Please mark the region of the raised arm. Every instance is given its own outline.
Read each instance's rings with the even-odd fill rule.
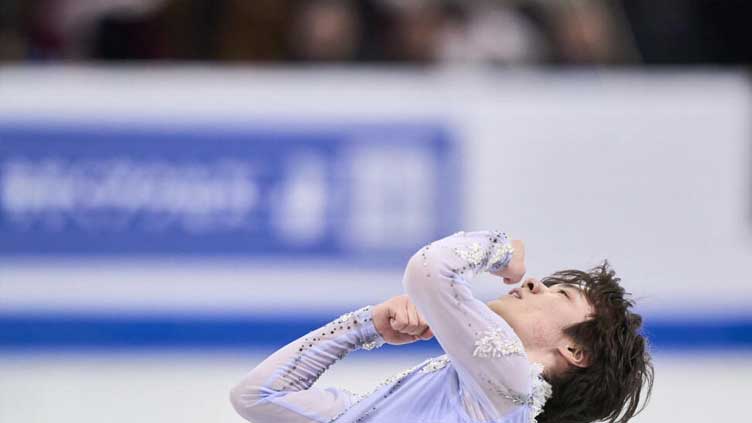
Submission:
[[[498,272],[504,269],[513,257],[513,250],[506,234],[497,231],[461,232],[425,246],[410,259],[405,272],[403,283],[407,293],[427,322],[441,346],[449,356],[463,385],[471,391],[480,390],[498,410],[508,409],[511,404],[527,403],[531,397],[532,389],[531,374],[534,370],[528,361],[522,344],[510,326],[484,303],[474,297],[471,290],[470,281],[479,273],[486,271]]]
[[[345,390],[336,388],[317,389],[312,387],[316,380],[333,364],[358,348],[369,350],[381,346],[384,341],[374,327],[372,320],[372,307],[368,306],[354,312],[348,313],[294,341],[274,353],[253,369],[231,392],[231,403],[241,416],[254,423],[302,423],[330,421],[353,402],[352,394]]]

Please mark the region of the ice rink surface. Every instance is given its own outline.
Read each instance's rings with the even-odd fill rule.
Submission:
[[[49,355],[5,355],[0,363],[0,422],[42,423],[59,422],[158,423],[171,422],[192,423],[239,423],[245,420],[236,415],[228,399],[230,387],[265,356],[257,352],[177,353],[164,352],[96,355],[68,353]],[[646,411],[633,420],[639,423],[654,423],[700,421],[737,421],[740,407],[748,401],[752,377],[752,353],[658,354],[655,358],[656,378],[653,396]],[[420,362],[428,356],[414,354],[402,356],[392,348],[388,351],[357,351],[336,364],[316,383],[316,387],[339,386],[360,393],[368,392],[385,378]]]

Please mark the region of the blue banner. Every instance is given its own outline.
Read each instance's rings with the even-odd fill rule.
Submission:
[[[458,222],[456,155],[448,132],[438,124],[385,124],[381,125],[285,126],[250,125],[228,129],[219,125],[172,128],[116,125],[0,125],[0,255],[250,255],[268,257],[303,255],[327,258],[358,258],[404,261],[405,255],[429,240],[453,232]]]
[[[139,316],[126,316],[83,314],[19,314],[7,315],[0,312],[0,353],[12,350],[45,350],[78,349],[85,350],[175,349],[191,347],[206,349],[245,348],[277,348],[331,321],[338,313],[326,315],[315,314],[246,316],[236,315],[189,317],[185,315]],[[728,350],[752,351],[752,316],[735,316],[722,319],[708,319],[702,322],[679,319],[649,319],[645,321],[644,333],[653,352]],[[399,347],[403,353],[412,349],[429,348],[436,354],[442,353],[434,340]]]

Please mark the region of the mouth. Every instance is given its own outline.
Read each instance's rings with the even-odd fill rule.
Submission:
[[[522,298],[519,288],[515,288],[510,291],[508,295],[510,295],[519,299],[523,299]]]

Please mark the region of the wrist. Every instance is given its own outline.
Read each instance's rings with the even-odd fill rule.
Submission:
[[[503,276],[504,271],[506,270],[513,259],[515,252],[515,242],[510,240],[510,238],[506,233],[498,231],[492,231],[490,236],[491,246],[491,254],[488,260],[487,268],[489,273],[500,276]]]
[[[504,279],[504,283],[511,284],[517,283],[522,280],[523,277],[526,272],[525,259],[525,250],[524,243],[519,240],[512,240],[510,243],[511,251],[508,259],[505,265],[500,267],[497,271],[491,273]]]
[[[379,306],[366,306],[355,312],[355,317],[359,325],[359,330],[360,346],[362,349],[369,350],[380,347],[385,343],[380,331],[376,328],[376,308]]]
[[[372,315],[372,322],[375,332],[381,337],[387,336],[394,329],[391,329],[388,308],[384,303],[380,303],[373,308]]]

